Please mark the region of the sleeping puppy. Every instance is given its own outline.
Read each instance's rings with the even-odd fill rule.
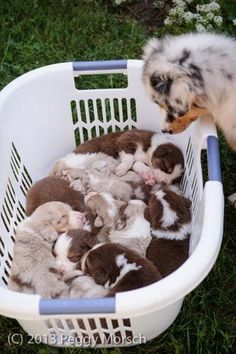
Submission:
[[[33,213],[36,208],[43,204],[47,202],[54,201],[59,201],[68,204],[76,211],[84,212],[85,210],[84,199],[80,192],[75,191],[71,188],[67,182],[61,179],[54,177],[46,177],[34,183],[32,187],[28,190],[26,200],[26,213],[28,217]]]
[[[150,228],[150,224],[144,217],[144,212],[146,208],[146,204],[140,200],[130,200],[127,205],[122,206],[123,212],[123,217],[126,221],[125,227],[121,230],[116,230],[112,229],[108,230],[105,234],[105,230],[97,235],[98,242],[117,242],[122,245],[136,252],[141,256],[145,258],[147,248],[151,240]]]
[[[122,132],[112,133],[87,141],[78,146],[74,152],[56,162],[50,174],[61,177],[69,174],[72,168],[95,168],[102,171],[102,168],[98,166],[98,162],[96,167],[92,166],[92,162],[86,162],[92,160],[100,154],[110,157],[114,161],[113,157],[120,159],[116,160],[117,164],[113,170],[111,167],[106,166],[104,170],[108,169],[111,172],[115,172],[117,176],[123,176],[132,168],[135,162],[140,162],[139,166],[135,171],[140,174],[146,184],[154,185],[156,181],[170,184],[175,180],[180,178],[183,172],[184,164],[184,159],[181,150],[175,145],[171,139],[151,131],[139,130],[134,130]],[[99,156],[98,160],[103,160]]]
[[[124,202],[114,199],[111,194],[107,193],[90,192],[85,198],[85,203],[86,207],[90,209],[92,213],[96,218],[93,224],[98,227],[107,226],[113,228],[121,229],[124,225],[120,217],[119,209],[123,206]]]
[[[60,280],[60,277],[56,270],[55,258],[52,253],[53,244],[58,237],[59,233],[82,227],[84,222],[84,214],[73,211],[69,205],[59,202],[49,202],[42,205],[35,210],[31,216],[26,218],[18,227],[16,233],[16,241],[14,247],[14,252],[10,278],[9,283],[9,289],[20,292],[35,293],[47,298],[53,298],[58,296],[63,292],[67,290],[66,284]]]
[[[93,277],[92,277],[88,275],[84,275],[81,271],[77,270],[75,270],[65,274],[64,279],[65,282],[69,285],[69,289],[67,297],[74,298],[82,297],[86,298],[90,298],[105,297],[109,295],[109,289],[107,289],[103,286],[96,283]]]
[[[56,241],[53,250],[53,255],[55,256],[56,268],[60,274],[64,274],[72,271],[76,269],[81,269],[81,260],[85,253],[87,252],[98,242],[96,237],[91,232],[84,230],[78,229],[76,230],[72,230],[67,232],[60,235]]]
[[[187,260],[189,252],[189,238],[182,240],[178,240],[159,238],[153,237],[147,249],[146,256],[157,268],[160,272],[163,278],[175,271],[178,268]]]
[[[73,171],[73,175],[74,181],[70,185],[70,187],[77,191],[78,191],[85,195],[92,191],[97,192],[103,192],[111,194],[114,198],[126,201],[130,200],[132,196],[133,192],[131,185],[120,178],[114,174],[108,175],[102,172],[92,169],[76,169]]]
[[[235,75],[236,67],[236,43],[234,39],[222,35],[210,33],[191,33],[178,36],[168,36],[160,40],[156,39],[151,39],[144,49],[143,81],[152,99],[162,107],[164,122],[163,129],[170,132],[176,119],[183,117],[187,112],[190,119],[194,117],[194,109],[195,111],[195,118],[202,114],[210,113],[224,134],[226,139],[233,149],[236,150],[236,102],[235,98],[236,84],[236,79]]]
[[[88,169],[88,168],[97,170],[105,173],[109,175],[110,173],[115,172],[116,168],[119,164],[119,161],[108,155],[102,152],[88,153],[82,154],[73,152],[60,159],[56,161],[51,170],[49,174],[51,176],[62,178],[66,180],[70,183],[74,180],[73,173],[74,169]]]
[[[171,240],[183,240],[189,236],[191,232],[191,201],[185,197],[183,195],[179,189],[175,186],[170,186],[157,190],[158,191],[153,190],[146,209],[144,214],[146,219],[150,222],[152,236]]]
[[[126,291],[140,288],[151,284],[161,279],[161,275],[157,269],[152,263],[135,252],[117,243],[110,243],[106,244],[98,244],[82,258],[82,270],[84,274],[89,275],[94,278],[95,282],[109,290],[108,296],[113,296],[118,292]]]

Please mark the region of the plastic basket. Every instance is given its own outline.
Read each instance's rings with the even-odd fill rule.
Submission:
[[[160,131],[160,112],[158,106],[149,99],[141,80],[143,62],[138,60],[120,60],[114,61],[64,63],[47,66],[30,72],[16,79],[3,89],[0,94],[0,237],[0,314],[17,319],[26,332],[48,344],[60,346],[123,346],[142,343],[157,336],[170,326],[180,311],[184,296],[193,290],[208,274],[215,262],[221,245],[223,222],[223,196],[219,158],[218,142],[215,127],[211,120],[201,118],[194,123],[184,132],[174,137],[184,152],[186,169],[181,185],[184,192],[192,200],[193,228],[190,245],[190,257],[179,269],[160,281],[144,288],[117,294],[114,298],[92,299],[41,299],[40,296],[17,293],[8,290],[7,285],[12,259],[15,229],[18,224],[25,216],[25,195],[32,183],[45,176],[56,159],[73,150],[76,139],[81,141],[112,131],[137,128]],[[123,88],[80,90],[75,87],[75,79],[78,75],[111,74],[119,73],[127,75],[128,86]],[[201,160],[202,149],[207,149],[209,177],[207,183],[203,183]]]

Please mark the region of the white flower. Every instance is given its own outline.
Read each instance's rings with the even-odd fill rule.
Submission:
[[[214,17],[214,13],[213,12],[209,12],[207,15],[207,19],[210,20],[212,20]]]
[[[233,19],[232,21],[234,26],[235,25],[236,27],[236,19]]]
[[[221,16],[215,16],[214,19],[214,23],[218,26],[220,26],[222,24],[223,20]]]
[[[206,28],[202,25],[201,24],[197,24],[196,27],[197,32],[206,32]]]
[[[172,22],[170,18],[168,17],[164,20],[164,24],[167,26],[171,26],[172,24]]]
[[[214,1],[210,3],[209,2],[208,7],[209,11],[216,11],[220,9],[220,5],[216,2]]]

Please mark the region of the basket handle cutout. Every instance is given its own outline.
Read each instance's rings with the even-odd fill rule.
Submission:
[[[81,90],[86,90],[103,89],[101,90],[110,89],[119,89],[128,87],[127,68],[127,60],[112,60],[108,61],[89,61],[73,62],[74,80],[76,89]]]

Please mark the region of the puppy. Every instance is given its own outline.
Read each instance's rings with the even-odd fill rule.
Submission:
[[[74,180],[73,173],[74,169],[88,169],[88,168],[97,170],[105,173],[109,175],[110,173],[115,172],[116,167],[119,165],[119,161],[108,155],[102,152],[88,153],[78,153],[75,149],[75,151],[56,161],[51,170],[49,174],[51,176],[62,178],[66,180],[70,183]]]
[[[63,292],[67,290],[66,284],[60,280],[60,277],[56,271],[56,267],[55,258],[52,253],[53,244],[58,237],[59,233],[78,228],[82,226],[84,222],[84,216],[82,213],[73,211],[69,205],[59,202],[48,202],[38,207],[31,216],[26,218],[18,227],[16,233],[16,241],[14,247],[14,252],[10,278],[9,283],[9,289],[20,292],[35,293],[47,298],[57,297]]]
[[[64,274],[72,271],[76,269],[81,269],[81,260],[84,254],[87,252],[98,242],[95,236],[91,232],[84,230],[78,229],[76,230],[71,230],[67,232],[60,235],[55,243],[53,250],[53,255],[55,256],[56,268],[60,274]]]
[[[176,119],[184,116],[188,111],[190,119],[194,117],[194,110],[199,109],[199,112],[196,112],[195,117],[208,112],[213,116],[216,123],[225,135],[226,139],[233,149],[236,150],[236,102],[235,98],[236,84],[236,43],[234,39],[223,35],[208,33],[193,33],[177,36],[168,36],[161,40],[155,39],[151,39],[144,49],[143,81],[152,99],[162,107],[164,122],[163,128],[168,131],[172,131],[172,126]]]
[[[131,199],[133,192],[131,185],[120,178],[114,174],[108,175],[102,172],[96,170],[88,169],[75,169],[73,172],[74,181],[69,185],[74,189],[80,192],[85,195],[92,191],[99,192],[103,192],[111,194],[114,198],[119,199],[124,201],[128,201]]]
[[[26,200],[26,213],[28,217],[33,213],[36,208],[43,204],[47,202],[54,201],[59,201],[68,204],[76,211],[84,212],[85,208],[83,195],[79,192],[73,190],[66,181],[55,177],[46,177],[34,183],[32,187],[28,190]]]
[[[119,176],[123,176],[132,168],[135,162],[140,162],[139,166],[135,170],[144,180],[146,184],[154,185],[155,181],[169,184],[182,176],[184,165],[184,159],[181,151],[173,142],[170,138],[164,137],[151,131],[139,130],[134,130],[122,132],[112,133],[88,141],[78,146],[74,152],[63,159],[57,161],[50,174],[61,177],[67,175],[74,168],[95,168],[90,161],[89,164],[85,161],[94,159],[99,154],[106,153],[112,160],[114,156],[120,160],[114,160],[118,163],[114,169],[109,167],[110,172],[114,172]],[[96,169],[101,171],[100,167],[96,166]]]
[[[152,236],[171,240],[183,240],[188,237],[191,232],[191,201],[183,196],[181,192],[177,187],[173,186],[168,186],[158,190],[157,191],[153,190],[146,209],[144,214],[146,219],[150,222]]]
[[[105,297],[109,295],[109,289],[107,289],[103,286],[96,283],[93,277],[92,277],[88,275],[84,275],[81,271],[76,270],[65,274],[65,275],[64,279],[69,286],[69,292],[68,294],[70,298],[76,298],[81,297],[90,298]]]
[[[121,230],[116,230],[112,229],[105,234],[105,232],[99,233],[97,237],[99,242],[117,242],[122,245],[136,252],[141,256],[145,258],[147,248],[151,240],[150,228],[150,224],[144,217],[144,212],[146,208],[146,204],[139,200],[132,200],[127,203],[123,208],[123,216],[126,221],[125,227]]]
[[[103,286],[109,290],[108,296],[113,296],[118,292],[126,291],[135,289],[149,285],[161,279],[161,275],[157,269],[152,263],[135,252],[117,243],[110,243],[106,244],[101,244],[97,245],[82,258],[82,270],[85,274],[93,277],[96,283]]]
[[[123,223],[120,217],[119,209],[124,203],[121,201],[114,199],[111,194],[107,193],[90,192],[85,198],[85,204],[87,208],[89,208],[96,217],[94,225],[98,227],[107,226],[120,229],[123,227]]]
[[[165,277],[173,272],[178,268],[186,261],[188,257],[189,247],[189,238],[182,240],[172,240],[160,238],[153,237],[147,249],[146,256],[157,268],[160,272],[163,278]]]

